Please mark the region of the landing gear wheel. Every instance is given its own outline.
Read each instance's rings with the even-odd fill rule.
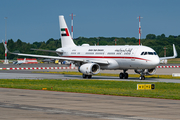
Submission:
[[[92,75],[88,75],[88,78],[92,78]]]
[[[88,76],[84,74],[83,73],[82,77],[85,78]]]
[[[140,79],[141,80],[145,80],[145,76],[140,76],[139,80]]]
[[[128,73],[120,73],[119,76],[120,79],[128,79]]]
[[[83,74],[82,77],[86,79],[87,78],[92,78],[92,75],[87,75]]]
[[[119,76],[120,79],[123,79],[124,75],[123,73],[120,73]]]
[[[124,79],[128,79],[128,73],[124,73]]]

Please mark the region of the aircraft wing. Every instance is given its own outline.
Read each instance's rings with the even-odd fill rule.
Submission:
[[[51,50],[38,49],[31,48],[31,50],[41,51],[46,52],[48,52],[59,53],[63,53],[63,52]]]
[[[108,61],[104,60],[92,60],[94,59],[90,60],[89,59],[87,60],[88,59],[78,58],[72,58],[66,57],[52,56],[40,55],[30,54],[16,53],[10,52],[7,48],[4,43],[4,40],[3,42],[4,46],[8,53],[21,56],[37,57],[42,58],[49,58],[56,59],[67,60],[72,61],[83,62],[87,63],[90,62],[102,64],[109,64]]]
[[[14,53],[7,51],[11,54],[13,54],[21,56],[37,57],[44,58],[46,58],[59,59],[64,60],[75,61],[88,63],[89,62],[97,63],[102,64],[109,64],[108,61],[102,60],[89,60],[77,58],[62,57],[56,56],[50,56],[42,55],[28,54],[18,53]]]
[[[177,53],[174,43],[173,46],[173,51],[174,55],[170,57],[160,57],[160,60],[163,60],[175,58],[177,57]]]

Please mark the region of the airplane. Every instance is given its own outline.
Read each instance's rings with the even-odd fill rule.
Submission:
[[[39,57],[44,58],[58,59],[62,61],[66,60],[69,61],[73,62],[77,67],[78,65],[78,71],[82,73],[82,77],[85,78],[91,78],[93,74],[94,75],[97,74],[102,70],[123,70],[123,72],[120,72],[119,77],[121,79],[128,79],[128,75],[127,70],[132,69],[136,72],[134,73],[140,74],[139,80],[145,80],[145,75],[153,75],[156,71],[156,67],[160,62],[160,60],[167,59],[171,59],[177,57],[177,53],[174,44],[173,45],[173,49],[174,55],[170,57],[165,57],[159,58],[159,57],[155,51],[151,48],[146,46],[140,45],[126,45],[104,46],[91,46],[88,44],[83,44],[80,46],[75,45],[75,44],[70,34],[65,20],[63,15],[59,15],[60,32],[61,40],[62,47],[57,49],[56,50],[56,51],[49,50],[35,49],[36,50],[48,52],[54,52],[58,54],[58,56],[51,56],[39,55],[29,54],[17,53],[13,53],[9,51],[8,52],[12,54],[23,56]],[[8,50],[5,45],[3,46]]]

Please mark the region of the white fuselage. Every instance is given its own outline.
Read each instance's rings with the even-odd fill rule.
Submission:
[[[104,60],[108,61],[109,64],[107,65],[100,64],[102,70],[103,69],[149,69],[154,68],[158,65],[160,61],[158,56],[152,48],[144,46],[136,46],[138,45],[131,46],[127,45],[123,46],[90,46],[87,44],[85,44],[81,46],[69,47],[65,47],[57,49],[56,51],[63,51],[63,54],[60,56],[71,58],[78,58],[87,60],[89,59],[100,60]]]

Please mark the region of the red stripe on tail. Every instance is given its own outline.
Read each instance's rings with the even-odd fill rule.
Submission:
[[[69,35],[69,33],[67,28],[65,28],[66,34],[68,37]]]

